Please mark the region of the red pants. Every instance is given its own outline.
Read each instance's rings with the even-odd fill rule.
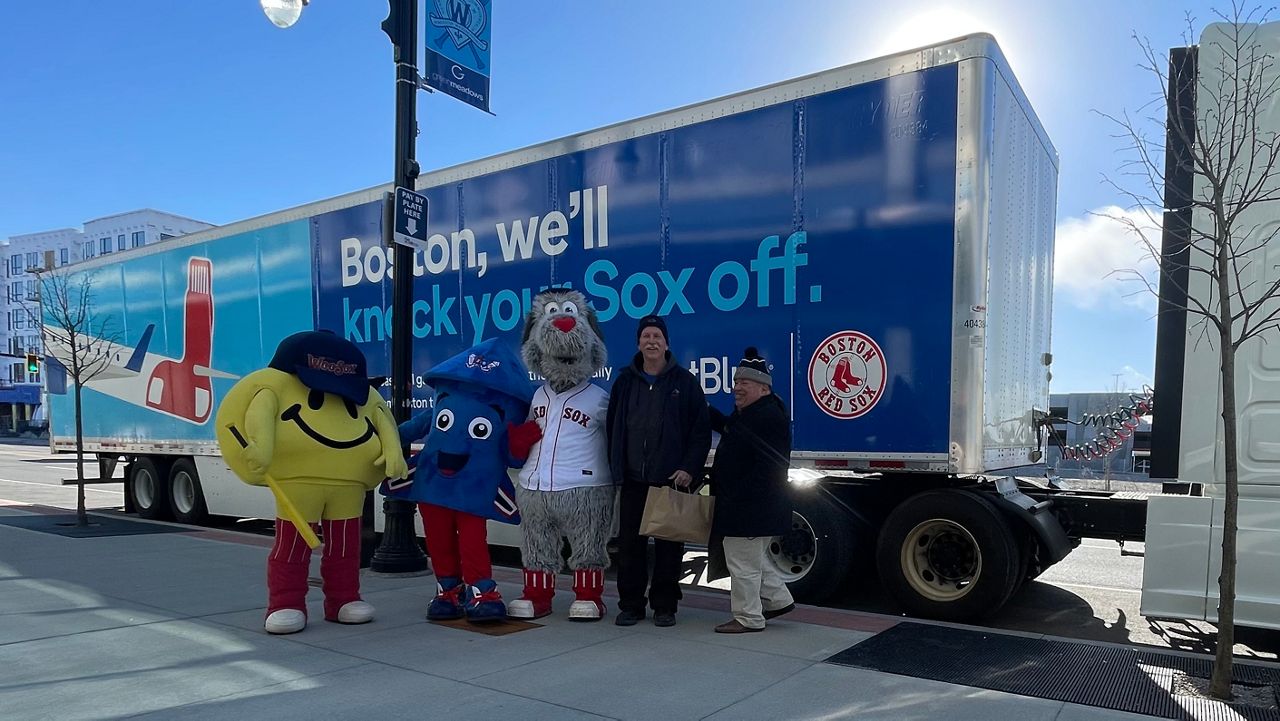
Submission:
[[[418,503],[423,519],[428,552],[437,578],[462,578],[466,584],[471,585],[480,580],[492,578],[492,569],[487,540],[487,522],[485,518],[426,503]]]
[[[336,620],[338,612],[345,603],[361,600],[359,588],[360,542],[361,517],[343,519],[324,519],[321,523],[324,544],[320,570],[322,579],[325,619]],[[267,562],[268,614],[281,609],[297,609],[306,613],[306,598],[308,587],[308,576],[312,551],[290,521],[277,518],[275,541]]]

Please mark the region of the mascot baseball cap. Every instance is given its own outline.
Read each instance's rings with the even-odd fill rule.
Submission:
[[[303,331],[286,337],[278,346],[268,367],[295,375],[308,388],[338,395],[360,405],[367,401],[370,388],[365,356],[355,344],[328,331]]]
[[[526,405],[530,402],[534,391],[528,372],[517,354],[498,339],[494,338],[482,342],[440,363],[425,374],[425,380],[437,389],[450,383],[467,384],[510,397]]]

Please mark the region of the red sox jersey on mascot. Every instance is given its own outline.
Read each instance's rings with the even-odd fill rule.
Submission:
[[[525,580],[524,595],[508,604],[509,617],[536,618],[551,614],[556,573],[562,568],[562,540],[567,539],[572,550],[568,562],[574,573],[573,588],[576,598],[569,610],[570,620],[597,621],[603,616],[604,571],[609,562],[606,547],[610,533],[615,492],[608,463],[605,427],[608,393],[589,380],[605,364],[605,347],[595,314],[580,291],[551,288],[535,297],[525,325],[521,351],[527,367],[547,379],[532,400],[528,424],[536,424],[542,435],[532,448],[515,487],[522,516],[522,553]]]
[[[542,438],[520,472],[520,483],[526,490],[552,491],[591,486],[612,485],[605,441],[605,422],[609,393],[587,380],[561,393],[554,393],[546,383],[535,392],[529,418],[536,422],[542,432]]]

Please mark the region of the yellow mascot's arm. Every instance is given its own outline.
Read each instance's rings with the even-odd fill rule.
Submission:
[[[274,392],[265,388],[257,391],[246,410],[244,423],[247,445],[241,450],[249,470],[255,475],[256,485],[265,485],[265,477],[273,459],[279,402]]]
[[[374,463],[383,466],[386,478],[402,479],[406,477],[409,472],[402,448],[398,430],[385,403],[380,403],[373,415],[375,429],[382,447],[382,456]]]

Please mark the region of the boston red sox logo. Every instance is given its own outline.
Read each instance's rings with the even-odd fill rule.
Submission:
[[[810,392],[816,404],[828,415],[841,419],[851,419],[866,414],[876,405],[883,393],[887,371],[883,352],[871,337],[858,331],[847,330],[835,333],[822,342],[816,349],[809,365],[808,378]]]

